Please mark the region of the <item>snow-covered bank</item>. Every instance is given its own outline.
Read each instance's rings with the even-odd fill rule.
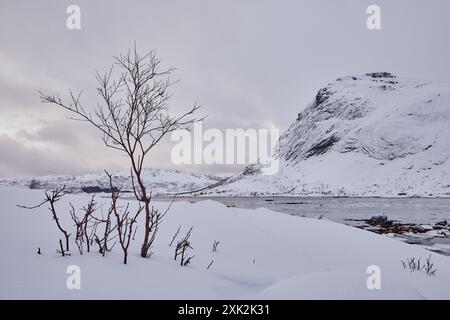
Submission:
[[[411,273],[403,268],[401,261],[413,257],[425,259],[430,253],[423,249],[372,233],[327,221],[295,217],[272,212],[266,209],[247,210],[227,207],[214,201],[205,201],[194,204],[183,202],[175,202],[159,231],[151,259],[138,258],[140,239],[139,231],[130,251],[129,265],[121,264],[121,253],[118,246],[104,258],[94,252],[81,256],[72,247],[72,256],[63,258],[56,254],[58,234],[48,210],[44,207],[31,211],[20,209],[15,204],[36,204],[43,198],[42,191],[5,187],[0,187],[0,241],[1,245],[0,266],[0,298],[66,298],[70,299],[89,298],[195,299],[202,298],[216,299],[221,298],[328,298],[395,299],[450,298],[450,258],[432,253],[432,259],[437,269],[436,275],[431,277],[422,272]],[[173,259],[173,248],[168,245],[178,225],[182,225],[182,233],[194,225],[191,239],[195,257],[189,266],[181,267]],[[89,199],[87,195],[66,195],[58,205],[58,211],[67,215],[60,222],[69,227],[68,202],[73,202],[76,208],[86,204]],[[366,270],[369,265],[378,265],[381,270],[381,290],[368,290],[366,285],[367,277]],[[81,290],[67,290],[66,285],[68,265],[78,265],[81,269]],[[214,240],[221,241],[217,252],[212,254],[211,249]],[[109,200],[97,198],[99,203],[104,202],[106,207]],[[165,208],[168,203],[157,203],[157,207]],[[211,260],[215,260],[210,269],[205,270]],[[41,256],[36,253],[38,246],[42,252]]]
[[[105,172],[77,176],[61,175],[51,175],[35,177],[17,178],[6,178],[0,179],[0,186],[16,186],[33,189],[45,189],[49,190],[65,186],[66,191],[73,193],[85,192],[89,193],[106,191],[110,188],[109,184],[109,180]],[[192,173],[171,170],[148,168],[143,168],[142,177],[148,188],[152,190],[154,195],[165,195],[195,190],[214,184],[223,179],[224,177],[208,175],[196,175]],[[112,172],[113,177],[116,182],[123,187],[124,191],[132,192],[132,183],[129,171],[120,171],[118,172]]]

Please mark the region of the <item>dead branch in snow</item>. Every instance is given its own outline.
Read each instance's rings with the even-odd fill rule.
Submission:
[[[45,199],[39,204],[34,206],[30,206],[18,205],[18,207],[26,209],[35,209],[40,207],[48,203],[49,207],[48,208],[52,215],[52,219],[54,220],[56,225],[58,229],[64,236],[65,242],[65,246],[63,246],[63,242],[61,239],[59,240],[60,248],[59,252],[62,256],[69,255],[70,249],[69,241],[70,235],[62,226],[58,217],[56,207],[56,203],[64,196],[65,186],[51,191],[45,191]]]

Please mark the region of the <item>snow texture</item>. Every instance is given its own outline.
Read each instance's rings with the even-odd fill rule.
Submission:
[[[70,257],[61,257],[56,252],[60,236],[46,207],[30,211],[16,207],[18,203],[35,204],[42,199],[44,191],[10,187],[0,187],[1,218],[0,231],[1,254],[0,259],[0,298],[113,299],[205,299],[313,299],[318,298],[355,299],[409,299],[450,299],[450,258],[437,254],[431,255],[437,269],[436,275],[431,277],[422,272],[411,273],[403,268],[401,261],[411,257],[426,259],[431,253],[422,248],[358,229],[324,220],[295,217],[272,212],[266,209],[251,210],[230,208],[211,200],[196,203],[176,202],[162,223],[150,259],[144,259],[138,256],[141,235],[139,231],[130,249],[129,265],[122,265],[119,246],[104,258],[96,252],[80,255],[73,249]],[[194,226],[191,239],[195,257],[189,266],[181,267],[173,258],[173,248],[168,245],[179,224],[184,234],[190,226]],[[61,223],[66,227],[70,227],[68,207],[70,201],[78,209],[89,201],[91,196],[68,194],[58,204],[57,209],[61,214]],[[81,269],[81,290],[68,290],[66,286],[68,265],[78,265]],[[365,284],[369,275],[365,272],[370,265],[379,265],[381,272],[381,290],[369,290]],[[97,197],[97,201],[106,210],[109,199]],[[217,252],[211,253],[213,240],[221,241]],[[163,209],[168,203],[155,203],[156,207]],[[205,270],[211,260],[215,260],[210,269]],[[41,247],[41,256],[35,253]]]

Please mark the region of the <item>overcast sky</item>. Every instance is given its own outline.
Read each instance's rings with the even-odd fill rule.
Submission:
[[[404,77],[450,82],[450,0],[399,0],[377,1],[354,0],[266,1],[261,0],[193,1],[184,0],[174,1],[34,1],[0,0],[0,177],[52,174],[79,174],[110,169],[128,169],[127,163],[120,154],[103,146],[97,134],[85,124],[67,120],[68,115],[55,107],[41,104],[37,90],[66,93],[68,89],[83,90],[85,104],[95,103],[94,71],[108,69],[113,56],[125,51],[136,41],[140,51],[157,49],[164,65],[178,67],[174,77],[182,80],[173,88],[172,111],[176,113],[187,109],[195,102],[202,104],[201,115],[208,115],[204,127],[224,128],[266,128],[274,126],[284,130],[295,120],[296,116],[313,98],[318,89],[340,76],[386,70]],[[382,30],[369,31],[366,26],[366,9],[371,3],[381,6]],[[170,147],[163,144],[146,165],[160,168],[175,167],[169,162]],[[81,30],[66,29],[66,9],[71,3],[81,7]],[[237,168],[196,166],[181,169],[203,172],[231,171]]]

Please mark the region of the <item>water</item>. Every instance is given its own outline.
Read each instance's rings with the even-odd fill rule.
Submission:
[[[211,198],[195,197],[177,197],[176,201],[181,201],[196,202],[208,199],[217,201],[229,206],[241,208],[253,209],[263,207],[278,212],[294,215],[315,218],[322,216],[330,220],[341,223],[347,223],[346,219],[367,219],[375,215],[382,214],[386,215],[390,220],[397,220],[404,223],[431,224],[444,220],[450,220],[450,198],[343,198],[321,197],[215,197]],[[159,198],[158,201],[170,199]]]

